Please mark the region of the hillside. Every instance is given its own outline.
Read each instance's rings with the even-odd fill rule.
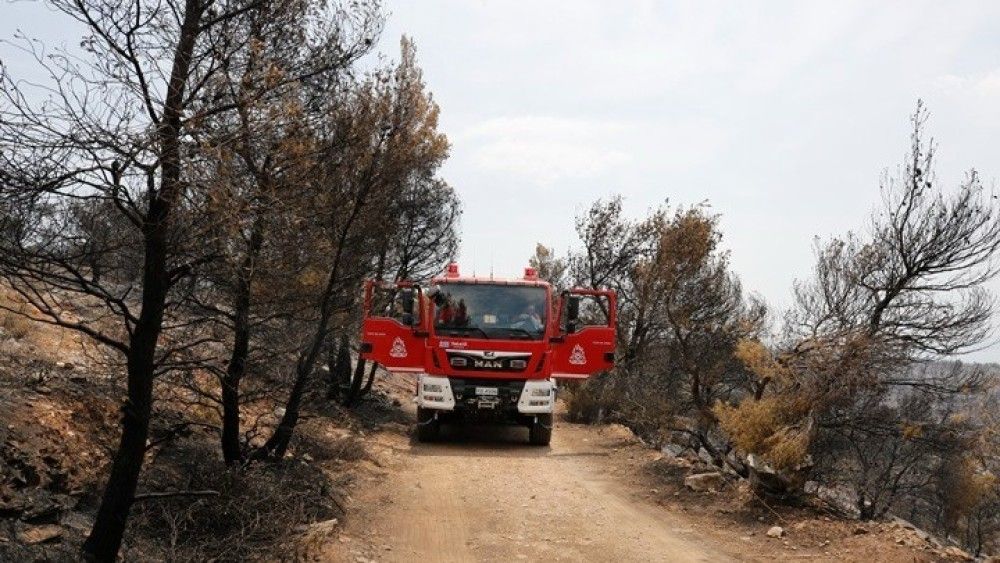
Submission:
[[[351,413],[313,397],[298,437],[283,463],[251,466],[241,472],[227,470],[218,455],[217,432],[210,417],[183,428],[162,423],[153,431],[133,519],[122,554],[126,560],[297,559],[342,561],[473,560],[760,560],[783,559],[921,561],[964,558],[962,551],[947,549],[904,523],[856,524],[811,508],[768,507],[749,497],[744,487],[711,478],[705,488],[687,476],[714,471],[695,456],[675,456],[651,450],[621,425],[587,426],[560,421],[552,449],[528,447],[519,429],[479,428],[448,434],[442,443],[421,445],[410,437],[409,381],[384,374],[371,398]],[[17,325],[8,319],[0,330],[0,457],[0,560],[74,560],[93,519],[110,452],[117,440],[117,401],[122,385],[72,334],[50,327]],[[197,422],[180,404],[165,402],[159,406],[160,420]],[[773,526],[781,527],[780,537],[768,537]]]

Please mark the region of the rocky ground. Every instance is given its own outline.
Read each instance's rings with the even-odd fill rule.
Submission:
[[[728,482],[698,458],[650,450],[622,426],[582,426],[559,421],[551,448],[528,447],[524,429],[476,428],[449,432],[441,443],[419,444],[411,436],[410,382],[407,378],[382,377],[369,401],[349,413],[328,403],[312,402],[286,463],[229,474],[218,458],[217,434],[210,424],[151,448],[140,490],[207,489],[220,491],[219,496],[138,503],[123,554],[130,560],[199,560],[213,557],[332,561],[497,560],[638,561],[720,560],[929,561],[966,559],[968,554],[941,544],[902,521],[862,524],[837,518],[818,509],[766,506],[737,483]],[[0,325],[0,561],[73,560],[92,522],[106,465],[116,441],[121,383],[116,366],[109,365],[73,335],[51,327]],[[168,409],[160,414],[167,419],[182,413]]]
[[[216,412],[186,401],[190,391],[165,380],[158,385],[159,400],[139,492],[155,494],[135,504],[122,552],[124,560],[288,559],[295,559],[313,538],[343,518],[342,504],[349,495],[355,466],[368,463],[364,436],[378,425],[404,416],[390,398],[376,391],[359,409],[348,411],[322,399],[321,391],[311,396],[287,460],[277,464],[259,464],[237,471],[227,469],[220,458]],[[72,332],[0,314],[0,561],[75,561],[93,521],[110,458],[118,441],[120,400],[124,396],[122,368]],[[284,391],[247,413],[246,423],[263,422],[257,440],[267,435],[266,424],[275,422]],[[154,496],[175,491],[202,491],[206,496]]]
[[[353,561],[477,561],[538,560],[594,561],[719,561],[723,560],[918,561],[966,560],[969,556],[957,548],[947,548],[903,521],[864,524],[840,519],[813,508],[768,507],[735,483],[728,482],[695,457],[676,457],[649,449],[621,425],[586,426],[559,422],[551,449],[527,446],[525,430],[488,427],[453,430],[440,443],[420,444],[413,439],[408,425],[386,424],[367,442],[373,464],[357,467],[357,491],[348,504],[348,521],[331,532],[327,544],[310,555],[316,560]],[[401,380],[395,387],[400,395],[408,394],[409,385]]]

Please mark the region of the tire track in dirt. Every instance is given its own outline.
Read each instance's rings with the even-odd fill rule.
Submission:
[[[536,561],[726,561],[733,557],[720,546],[698,536],[689,522],[662,507],[638,500],[627,485],[617,480],[606,449],[597,445],[596,428],[559,422],[550,449],[528,446],[525,428],[475,427],[446,431],[441,443],[418,444],[400,429],[379,434],[372,449],[382,465],[381,474],[360,485],[351,503],[351,515],[339,541],[331,542],[323,558],[335,561]]]

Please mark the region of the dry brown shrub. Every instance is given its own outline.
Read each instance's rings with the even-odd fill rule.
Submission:
[[[594,423],[600,423],[606,421],[619,404],[615,399],[615,394],[606,380],[602,380],[599,376],[586,381],[572,381],[561,383],[558,393],[564,401],[567,408],[566,418],[571,422]]]
[[[228,468],[206,446],[175,450],[161,467],[152,469],[144,479],[144,490],[218,490],[218,496],[168,498],[139,502],[136,506],[123,553],[125,560],[203,561],[287,560],[289,547],[304,525],[341,516],[335,498],[340,494],[320,467],[295,461],[252,465],[244,468]]]
[[[33,322],[24,315],[28,310],[28,305],[22,301],[15,298],[4,291],[0,290],[0,328],[6,334],[16,339],[21,339],[28,335],[31,331]]]
[[[712,410],[718,418],[720,427],[732,441],[737,448],[745,452],[760,455],[775,468],[780,470],[794,467],[803,461],[808,453],[809,433],[801,427],[802,420],[808,411],[808,404],[803,399],[776,395],[757,400],[747,400],[735,406],[719,402]]]
[[[353,434],[338,435],[329,431],[313,431],[313,428],[304,429],[296,435],[294,446],[296,453],[307,453],[316,461],[330,461],[334,460],[347,461],[355,461],[367,458],[368,454],[365,445],[364,440]]]

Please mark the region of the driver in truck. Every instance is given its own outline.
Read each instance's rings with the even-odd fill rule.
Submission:
[[[541,331],[544,326],[536,307],[533,303],[528,303],[520,314],[516,316],[511,326],[515,328],[525,329],[534,332]]]

